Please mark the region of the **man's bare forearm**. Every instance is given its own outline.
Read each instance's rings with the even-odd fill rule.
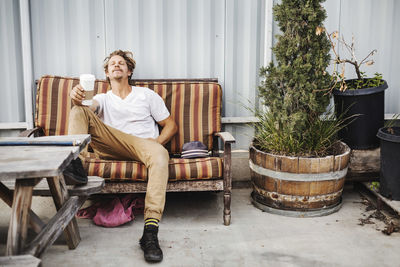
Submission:
[[[157,137],[157,142],[158,142],[163,145],[165,145],[175,134],[177,130],[177,129],[176,125],[170,125],[165,127],[164,127],[161,132],[158,138]]]
[[[178,129],[178,128],[174,120],[170,117],[167,118],[167,119],[160,122],[157,122],[163,127],[161,132],[156,141],[163,145],[165,145],[176,133]]]

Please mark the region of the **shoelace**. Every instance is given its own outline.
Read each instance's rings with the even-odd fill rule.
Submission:
[[[153,248],[159,248],[159,246],[157,236],[155,233],[146,233],[146,238],[143,239],[142,242],[146,249]]]

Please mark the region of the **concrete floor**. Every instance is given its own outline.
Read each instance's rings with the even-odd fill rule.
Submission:
[[[359,225],[359,219],[366,217],[374,211],[366,211],[366,206],[359,194],[350,187],[346,187],[343,197],[343,207],[336,213],[324,217],[312,218],[296,218],[279,216],[263,212],[253,207],[250,201],[250,189],[234,189],[232,200],[232,223],[229,227],[222,225],[222,193],[192,193],[168,194],[164,217],[160,227],[159,240],[164,253],[164,259],[160,266],[400,266],[400,234],[385,235],[380,232],[384,227],[383,223],[376,220],[374,224]],[[143,225],[143,216],[138,216],[133,222],[116,228],[104,228],[94,225],[91,220],[78,219],[82,241],[76,250],[68,250],[62,240],[58,240],[44,255],[42,261],[43,266],[146,266],[138,241],[142,233]],[[48,220],[54,211],[52,200],[47,197],[34,197],[32,209],[44,220]],[[1,202],[0,229],[0,252],[4,255],[10,209]]]

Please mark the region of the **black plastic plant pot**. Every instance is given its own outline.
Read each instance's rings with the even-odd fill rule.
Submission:
[[[371,149],[379,146],[379,140],[376,135],[378,131],[384,124],[384,90],[389,88],[385,80],[383,84],[377,87],[359,89],[357,90],[347,90],[342,92],[336,89],[333,91],[335,104],[335,111],[337,116],[343,114],[342,118],[350,118],[351,123],[349,124],[339,132],[339,138],[353,149]]]
[[[400,127],[392,127],[390,128],[383,128],[379,129],[377,136],[380,140],[381,144],[381,149],[380,153],[381,157],[380,184],[380,194],[388,198],[395,200],[400,200]]]

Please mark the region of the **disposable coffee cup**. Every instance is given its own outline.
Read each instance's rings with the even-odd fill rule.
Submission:
[[[92,101],[92,100],[94,93],[95,76],[91,74],[81,74],[80,77],[80,84],[83,88],[85,92],[85,98],[82,102],[82,105],[89,106],[91,106],[93,102]]]

